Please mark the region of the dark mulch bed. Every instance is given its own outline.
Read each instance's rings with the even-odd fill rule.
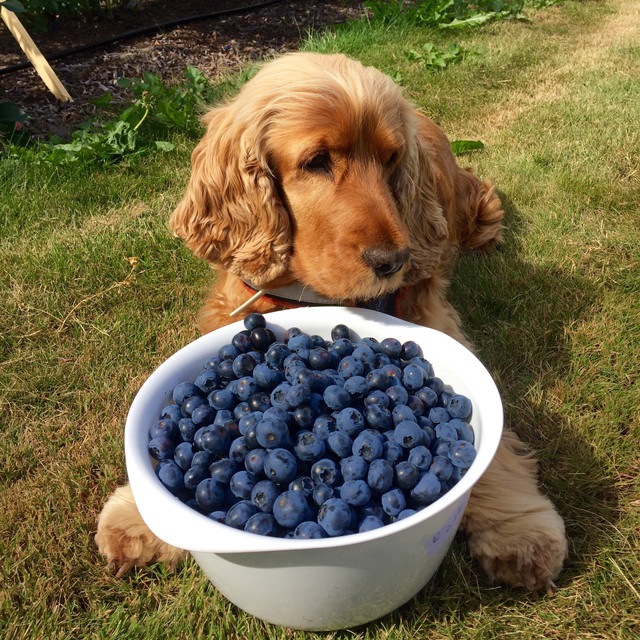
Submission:
[[[50,23],[47,33],[29,32],[73,98],[73,103],[62,103],[54,98],[31,67],[11,73],[2,73],[5,69],[26,62],[26,58],[4,24],[0,20],[0,99],[15,102],[29,115],[28,128],[34,135],[68,134],[78,122],[92,117],[97,112],[91,100],[110,90],[116,97],[121,94],[116,79],[140,77],[143,71],[154,73],[171,82],[181,76],[187,65],[196,66],[213,80],[249,61],[295,49],[307,34],[361,15],[361,2],[342,0],[310,2],[306,0],[289,0],[269,6],[202,20],[164,29],[158,33],[123,39],[59,59],[52,59],[57,53],[119,36],[125,33],[183,18],[259,4],[256,0],[185,0],[179,3],[167,0],[139,0],[137,8],[118,10],[112,14]]]

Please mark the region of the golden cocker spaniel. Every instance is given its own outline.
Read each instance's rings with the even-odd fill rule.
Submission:
[[[466,345],[458,315],[446,298],[449,270],[462,250],[491,248],[501,240],[503,210],[492,185],[457,165],[444,133],[408,101],[389,77],[342,55],[291,53],[266,64],[232,100],[205,115],[206,133],[193,152],[190,183],[170,222],[171,229],[197,255],[216,267],[217,280],[199,318],[202,333],[233,321],[238,309],[263,313],[310,302],[370,306],[445,332]],[[494,461],[473,490],[463,522],[471,552],[493,580],[530,589],[549,588],[560,571],[568,551],[563,522],[549,500],[537,489],[537,463],[513,433],[506,430]],[[185,553],[158,540],[142,522],[128,487],[120,487],[108,501],[99,519],[96,541],[102,554],[122,572],[157,559],[175,565]]]

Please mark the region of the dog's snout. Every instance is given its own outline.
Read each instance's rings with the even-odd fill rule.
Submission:
[[[363,257],[364,261],[375,273],[380,278],[385,278],[389,277],[400,270],[409,257],[410,249],[406,248],[399,250],[395,248],[381,247],[376,247],[363,251]]]

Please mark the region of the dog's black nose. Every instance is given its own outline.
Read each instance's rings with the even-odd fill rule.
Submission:
[[[364,261],[375,273],[380,278],[385,278],[389,277],[400,270],[409,257],[410,251],[408,247],[400,250],[394,248],[384,247],[376,247],[363,251],[363,257]]]

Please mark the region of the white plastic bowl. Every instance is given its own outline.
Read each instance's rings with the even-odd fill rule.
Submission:
[[[353,627],[377,619],[406,603],[426,585],[441,563],[458,528],[471,491],[492,460],[501,437],[503,420],[501,398],[489,373],[471,352],[444,334],[373,311],[338,307],[318,307],[289,310],[267,314],[268,326],[278,333],[295,325],[306,332],[329,338],[331,328],[340,323],[348,325],[359,337],[396,338],[402,342],[412,339],[420,345],[439,378],[473,401],[472,424],[476,438],[477,457],[465,476],[444,497],[407,519],[364,533],[319,540],[292,540],[250,534],[213,521],[182,503],[162,486],[156,476],[147,450],[148,430],[164,406],[171,403],[172,388],[180,382],[195,379],[205,360],[244,328],[241,321],[215,331],[192,342],[159,366],[142,386],[130,407],[125,430],[125,450],[128,474],[136,503],[146,524],[159,538],[177,547],[189,550],[213,584],[236,606],[270,623],[306,630],[332,630]]]

